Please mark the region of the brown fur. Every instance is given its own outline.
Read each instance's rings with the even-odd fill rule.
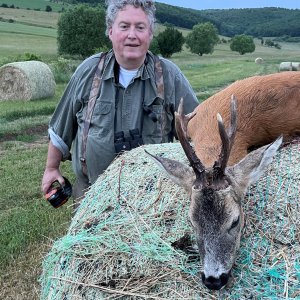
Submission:
[[[256,76],[235,82],[223,90],[209,98],[198,106],[195,110],[198,114],[188,123],[188,133],[195,145],[195,150],[197,155],[206,167],[211,167],[217,158],[220,152],[221,143],[219,132],[217,128],[217,113],[220,113],[224,121],[225,126],[228,128],[230,117],[230,103],[232,94],[236,97],[237,105],[237,131],[233,147],[230,156],[228,165],[232,165],[236,163],[246,156],[249,148],[255,148],[269,143],[273,141],[282,134],[285,139],[292,136],[300,134],[300,72],[283,72],[274,74],[261,76]]]

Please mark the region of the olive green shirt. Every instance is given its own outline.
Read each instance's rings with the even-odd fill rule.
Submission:
[[[71,151],[73,169],[78,178],[92,184],[97,178],[109,165],[116,155],[114,143],[115,132],[123,131],[125,136],[129,136],[129,130],[137,128],[142,135],[144,144],[170,142],[174,133],[174,112],[178,107],[180,99],[184,98],[184,113],[190,113],[198,104],[198,100],[189,83],[178,67],[170,61],[160,57],[163,72],[164,86],[164,94],[163,99],[158,97],[155,79],[155,63],[153,54],[148,52],[144,63],[139,69],[136,75],[129,84],[127,88],[118,83],[117,64],[112,50],[106,54],[101,87],[94,109],[88,134],[86,149],[86,159],[88,174],[87,178],[82,172],[80,158],[82,154],[82,136],[86,110],[94,74],[99,62],[100,54],[89,57],[78,67],[67,86],[50,122],[49,133],[51,141],[63,153],[63,159],[68,159]],[[149,108],[157,118],[157,122],[146,112]]]

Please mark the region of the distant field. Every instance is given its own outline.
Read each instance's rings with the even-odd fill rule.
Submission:
[[[1,22],[0,32],[15,34],[13,33],[20,34],[31,35],[49,37],[56,38],[57,34],[57,30],[52,28],[48,28],[36,26],[33,26],[25,24],[15,23]]]
[[[52,57],[57,56],[57,50],[56,37],[51,37],[29,34],[21,34],[4,32],[0,32],[0,41],[1,39],[0,48],[0,63],[2,61],[6,62],[10,60],[13,61],[19,55],[21,55],[27,52],[31,53],[48,58]],[[0,26],[2,25],[0,22]]]
[[[57,39],[56,41],[57,33],[57,22],[59,15],[58,13],[52,13],[40,12],[23,9],[10,9],[0,8],[0,17],[7,20],[10,19],[16,21],[12,23],[0,21],[0,64],[2,59],[5,63],[10,56],[13,61],[16,56],[21,55],[27,52],[36,54],[40,56],[49,57],[57,56]]]
[[[5,20],[13,20],[17,22],[24,23],[30,25],[34,25],[42,27],[57,28],[57,21],[59,17],[60,14],[56,12],[50,12],[20,9],[4,8],[0,7],[0,19],[2,18]],[[1,25],[0,30],[2,30],[3,25],[1,22]]]
[[[23,8],[28,9],[26,8],[33,9],[39,9],[44,12],[47,5],[51,6],[52,10],[55,11],[61,11],[62,7],[66,8],[70,6],[67,4],[63,4],[63,2],[56,3],[45,0],[2,0],[0,3],[4,3],[8,5],[9,6],[13,5],[16,7]]]

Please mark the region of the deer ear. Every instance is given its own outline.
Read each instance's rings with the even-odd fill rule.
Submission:
[[[157,165],[165,171],[166,171],[168,176],[172,181],[178,185],[183,187],[188,193],[191,193],[192,188],[193,184],[196,179],[195,173],[193,172],[192,168],[189,167],[180,162],[170,159],[156,156],[151,154],[147,151],[145,149],[145,151],[154,161]]]
[[[257,149],[250,153],[238,163],[232,167],[228,167],[226,171],[232,176],[233,176],[237,184],[241,189],[242,193],[246,193],[247,188],[252,184],[256,182],[263,174],[272,161],[277,151],[282,143],[282,137],[280,137],[272,143]]]

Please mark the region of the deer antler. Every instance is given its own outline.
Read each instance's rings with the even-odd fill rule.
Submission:
[[[193,112],[187,115],[184,115],[183,108],[183,100],[181,97],[180,103],[178,108],[178,112],[175,112],[175,126],[178,137],[179,140],[188,159],[193,169],[197,179],[200,179],[201,183],[206,181],[205,172],[205,168],[198,157],[197,157],[193,148],[189,142],[187,136],[187,125],[190,120],[196,115],[196,112]]]
[[[237,126],[236,100],[236,98],[232,94],[231,101],[231,114],[230,127],[228,132],[226,131],[222,118],[220,114],[217,115],[219,132],[222,143],[222,146],[219,158],[214,164],[213,168],[214,172],[214,179],[223,177],[228,161],[233,144],[233,142],[235,137]]]

